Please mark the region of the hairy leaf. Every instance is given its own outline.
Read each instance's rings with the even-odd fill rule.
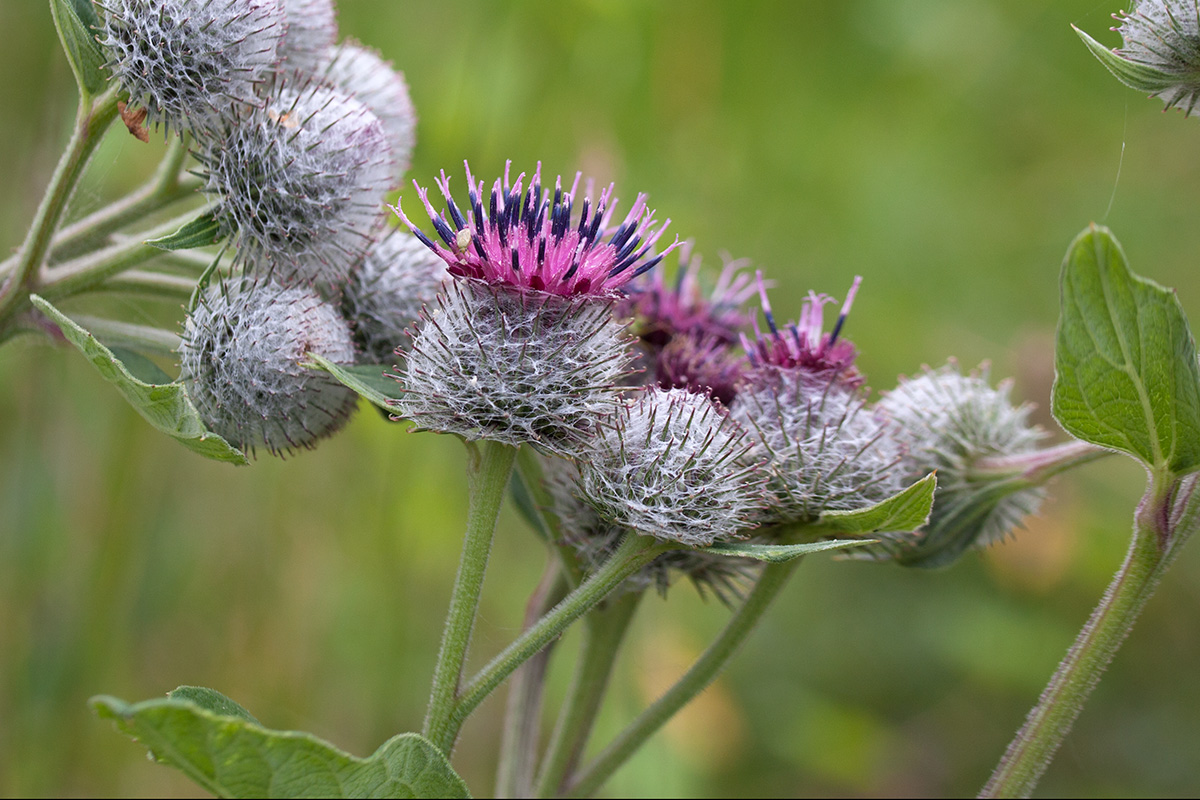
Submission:
[[[315,353],[310,353],[311,366],[326,371],[338,381],[381,409],[395,413],[395,401],[399,394],[397,381],[385,374],[389,367],[382,365],[359,365],[349,366],[336,364]]]
[[[817,524],[840,532],[855,534],[867,534],[877,532],[904,532],[917,530],[927,523],[932,509],[936,484],[936,475],[931,473],[900,492],[872,506],[848,511],[829,511],[822,514]]]
[[[178,250],[198,248],[215,244],[221,237],[221,226],[213,211],[207,211],[185,223],[173,233],[163,237],[146,241],[145,243],[154,247],[165,250]]]
[[[785,562],[811,553],[850,548],[872,543],[876,540],[864,539],[854,539],[852,540],[830,540],[796,544],[761,544],[734,542],[724,543],[716,543],[699,551],[737,557],[750,558],[773,563]]]
[[[101,25],[91,0],[51,0],[51,12],[63,47],[82,94],[86,96],[100,94],[109,83],[102,66],[108,61],[103,50],[97,41],[95,30]]]

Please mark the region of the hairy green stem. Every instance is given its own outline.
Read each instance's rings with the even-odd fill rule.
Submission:
[[[522,664],[563,633],[565,629],[597,604],[624,580],[663,553],[675,549],[675,545],[628,533],[615,553],[595,572],[535,625],[515,640],[480,671],[464,688],[455,706],[451,725],[441,741],[435,740],[439,746],[452,745],[462,724],[470,713],[496,688]]]
[[[553,642],[519,667],[513,674],[506,703],[506,711],[501,736],[499,762],[494,795],[499,798],[527,797],[531,794],[541,729],[541,713],[545,678],[554,646]],[[563,599],[569,590],[568,583],[555,556],[551,555],[542,579],[528,602],[522,630],[526,631]]]
[[[81,104],[73,134],[57,166],[6,281],[0,289],[0,331],[7,327],[13,316],[27,304],[29,294],[39,289],[38,280],[40,269],[46,260],[53,235],[60,223],[67,204],[90,158],[117,114],[117,90],[112,88],[90,104]]]
[[[1181,481],[1167,474],[1155,475],[1135,515],[1133,536],[1127,556],[1102,598],[1001,759],[980,797],[1029,797],[1082,710],[1085,703],[1184,542],[1197,525],[1197,507],[1194,475]]]
[[[81,315],[76,315],[73,321],[107,345],[123,346],[164,355],[173,355],[179,350],[180,337],[172,332],[149,326],[139,325],[103,318]]]
[[[196,280],[184,276],[137,270],[129,270],[113,277],[96,287],[96,291],[104,291],[122,293],[133,293],[184,301],[190,298],[196,287]]]
[[[564,796],[589,797],[656,732],[673,716],[697,695],[710,685],[757,624],[802,559],[798,558],[791,561],[767,565],[744,602],[719,635],[685,674],[657,700],[643,712],[593,761],[567,786]]]
[[[477,443],[468,443],[468,482],[470,494],[464,543],[436,665],[428,708],[423,730],[424,735],[448,755],[452,752],[461,722],[456,719],[456,699],[469,648],[497,519],[518,448],[493,441]]]
[[[970,469],[973,476],[1019,476],[1034,485],[1040,485],[1055,476],[1074,468],[1113,454],[1115,452],[1076,440],[1025,454],[983,458]]]
[[[644,592],[627,594],[593,610],[584,620],[584,636],[570,688],[555,729],[538,778],[536,797],[555,797],[578,764],[585,748],[606,691],[620,647]]]

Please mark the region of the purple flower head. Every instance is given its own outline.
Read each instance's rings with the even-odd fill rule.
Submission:
[[[725,265],[711,294],[706,296],[702,290],[700,279],[700,257],[692,258],[692,243],[689,239],[680,248],[680,264],[673,281],[668,282],[662,267],[651,272],[626,287],[630,297],[623,304],[626,315],[638,318],[636,329],[644,343],[655,348],[665,347],[675,335],[684,334],[702,338],[711,338],[725,344],[737,343],[740,330],[752,321],[742,307],[756,292],[755,283],[744,270],[747,264],[745,260],[725,260]]]
[[[727,408],[732,404],[743,376],[744,360],[733,353],[726,342],[711,336],[699,337],[689,335],[674,337],[663,347],[654,363],[654,383],[662,389],[685,389],[690,392],[704,394]]]
[[[678,245],[678,240],[659,255],[652,250],[671,220],[657,226],[641,193],[620,225],[609,227],[616,201],[611,183],[593,204],[593,183],[588,180],[577,221],[573,221],[574,203],[581,176],[578,172],[569,191],[563,192],[561,176],[556,179],[553,194],[542,186],[540,161],[525,191],[525,172],[509,183],[509,161],[503,178],[495,181],[485,210],[483,205],[484,183],[476,181],[465,161],[469,202],[465,218],[450,194],[449,179],[443,171],[437,184],[447,202],[447,210],[438,214],[428,199],[426,190],[413,183],[443,244],[435,243],[415,227],[398,206],[393,209],[419,239],[446,261],[451,275],[564,296],[612,294],[634,277],[651,269]]]
[[[770,329],[765,335],[755,322],[755,342],[743,335],[742,343],[753,372],[763,368],[776,368],[790,371],[794,370],[829,382],[836,381],[852,389],[862,385],[864,378],[853,365],[857,352],[853,344],[839,336],[861,281],[861,277],[855,278],[832,330],[827,335],[823,330],[823,306],[836,301],[827,295],[810,292],[803,304],[799,322],[786,325],[782,331],[776,324],[759,270],[757,277],[763,312]]]

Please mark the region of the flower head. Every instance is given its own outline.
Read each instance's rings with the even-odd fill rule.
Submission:
[[[365,357],[370,363],[393,363],[396,347],[408,342],[410,330],[415,328],[422,308],[434,301],[448,275],[444,262],[411,235],[394,230],[375,243],[343,289],[342,308],[353,325]]]
[[[1130,10],[1114,15],[1120,24],[1118,28],[1124,44],[1115,54],[1128,61],[1151,69],[1140,77],[1138,88],[1164,100],[1167,107],[1178,107],[1187,115],[1195,114],[1200,98],[1200,8],[1194,0],[1139,0]]]
[[[285,20],[285,34],[280,44],[280,57],[287,69],[316,73],[328,62],[338,33],[334,0],[279,0]]]
[[[413,182],[443,245],[426,237],[397,206],[396,212],[417,237],[446,261],[451,275],[565,296],[599,296],[613,293],[637,275],[652,269],[678,242],[656,256],[652,250],[670,222],[657,227],[644,195],[640,193],[621,224],[611,227],[616,200],[612,184],[593,202],[594,188],[588,180],[577,220],[573,214],[581,175],[577,174],[569,190],[564,192],[560,176],[552,193],[541,185],[540,163],[524,189],[525,172],[510,183],[508,164],[503,179],[496,179],[484,210],[484,182],[475,180],[466,164],[469,203],[465,217],[451,195],[448,176],[443,172],[437,184],[447,202],[446,212],[435,212],[425,190]]]
[[[348,325],[335,308],[310,290],[297,287],[285,288],[272,282],[244,280],[211,286],[186,321],[180,349],[181,381],[208,427],[235,446],[252,451],[262,445],[275,455],[314,446],[318,440],[339,430],[356,407],[356,395],[326,374],[300,366],[309,353],[316,353],[336,363],[353,364],[355,352]]]
[[[368,107],[382,123],[398,169],[402,173],[408,169],[415,142],[417,117],[403,75],[395,70],[374,50],[352,41],[346,41],[332,49],[329,63],[325,70],[325,76]]]
[[[703,394],[727,407],[731,405],[744,378],[744,359],[732,351],[728,344],[715,337],[696,338],[693,334],[673,337],[658,353],[653,363],[653,383],[662,389],[684,389],[696,393]]]
[[[856,277],[831,332],[825,333],[823,329],[824,306],[835,301],[827,295],[810,292],[803,304],[799,322],[787,324],[781,331],[776,324],[760,271],[757,276],[763,312],[769,327],[769,332],[765,334],[755,325],[756,340],[752,342],[743,334],[742,341],[752,370],[777,369],[800,372],[820,380],[836,381],[849,388],[860,386],[864,380],[853,365],[858,351],[850,342],[839,337],[861,281],[861,277]]]
[[[299,76],[278,79],[262,108],[247,109],[204,140],[197,157],[205,169],[208,190],[222,198],[218,216],[228,234],[236,235],[241,257],[258,273],[271,275],[278,280],[334,285],[343,283],[351,267],[362,258],[382,224],[384,194],[395,185],[395,170],[380,122],[364,105],[342,92]]]
[[[145,106],[151,124],[161,122],[172,128],[193,129],[229,113],[230,108],[256,102],[255,91],[275,70],[280,40],[285,29],[279,0],[102,0],[98,3],[105,12],[99,41],[109,52],[112,75],[130,94],[130,103]]]

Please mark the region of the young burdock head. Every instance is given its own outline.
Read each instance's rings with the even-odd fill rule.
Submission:
[[[284,67],[291,70],[303,71],[311,74],[319,72],[328,62],[338,34],[336,11],[333,0],[279,0],[285,20],[285,33],[280,44],[279,55]]]
[[[542,460],[544,485],[551,499],[550,510],[559,521],[563,542],[572,548],[584,569],[590,573],[599,568],[616,550],[626,530],[623,526],[601,516],[580,494],[580,472],[576,461],[548,456]],[[620,588],[630,592],[641,592],[652,586],[664,597],[674,579],[678,574],[687,576],[703,597],[708,590],[728,605],[741,596],[760,566],[758,562],[686,549],[665,553],[625,581]]]
[[[621,404],[610,421],[599,424],[592,451],[580,460],[579,494],[603,518],[642,534],[702,548],[720,540],[731,540],[753,525],[766,500],[763,490],[766,477],[749,456],[752,445],[744,430],[705,396],[679,389],[663,390],[653,387],[640,391],[629,404]]]
[[[296,287],[285,288],[268,281],[236,280],[210,287],[186,321],[180,349],[181,381],[208,428],[239,448],[252,452],[260,446],[277,455],[315,446],[318,440],[339,430],[356,406],[356,395],[324,373],[300,366],[312,352],[339,364],[353,364],[355,353],[348,325],[335,308],[309,290]]]
[[[981,459],[1029,454],[1046,434],[1029,422],[1030,405],[1014,406],[1009,398],[1011,382],[1003,382],[996,388],[990,387],[986,370],[963,376],[954,361],[936,370],[927,368],[920,376],[904,380],[876,405],[877,414],[888,421],[895,437],[907,451],[900,468],[909,482],[937,469],[938,487],[931,519],[920,539],[901,538],[884,550],[903,563],[933,567],[951,561],[970,548],[986,546],[1004,537],[1038,509],[1044,496],[1042,488],[1008,472],[975,469]]]
[[[325,77],[363,103],[377,116],[384,127],[398,169],[401,174],[408,169],[415,144],[417,117],[403,75],[395,70],[374,50],[352,41],[346,41],[332,50],[329,64],[325,69]]]
[[[366,362],[389,364],[395,362],[395,350],[403,342],[408,342],[409,332],[416,327],[422,307],[433,303],[448,276],[445,262],[413,236],[394,230],[374,244],[360,266],[354,270],[344,289],[341,306],[354,328]]]
[[[1135,0],[1130,9],[1114,14],[1123,43],[1121,48],[1110,51],[1084,34],[1085,43],[1109,70],[1127,86],[1161,98],[1168,108],[1178,106],[1187,116],[1196,113],[1200,99],[1200,7],[1195,0]]]
[[[732,404],[743,379],[745,360],[724,342],[714,337],[696,338],[692,333],[674,336],[652,360],[653,370],[650,377],[654,384],[663,389],[682,389],[706,395],[727,408]]]
[[[255,89],[277,69],[279,43],[285,29],[279,0],[101,0],[97,4],[104,12],[104,22],[98,38],[111,57],[108,66],[117,82],[129,92],[130,104],[145,107],[151,124],[162,123],[169,127],[189,130],[208,125],[237,106],[256,103]]]
[[[611,398],[631,362],[626,326],[611,317],[618,290],[630,279],[659,261],[652,248],[661,235],[641,195],[620,225],[609,227],[614,202],[611,185],[593,202],[589,188],[576,219],[574,212],[579,175],[568,192],[558,180],[552,193],[542,187],[539,167],[524,190],[525,175],[496,181],[484,211],[483,188],[467,170],[469,200],[465,216],[453,199],[444,172],[438,184],[447,202],[446,213],[435,212],[424,189],[417,189],[442,243],[435,243],[396,210],[415,235],[444,260],[454,280],[435,308],[427,309],[404,366],[402,412],[424,428],[515,444],[531,442],[560,455],[576,453],[589,441],[596,420],[611,412]]]
[[[856,278],[831,333],[823,332],[822,307],[833,300],[823,295],[811,294],[804,303],[799,323],[777,327],[763,288],[761,294],[769,332],[756,331],[756,341],[744,340],[748,363],[746,377],[731,408],[731,415],[745,426],[757,443],[752,455],[767,461],[772,502],[763,519],[766,524],[815,520],[823,511],[855,509],[873,504],[902,489],[897,465],[901,450],[866,407],[861,392],[862,377],[854,367],[855,348],[839,336],[860,280]]]
[[[384,194],[395,186],[395,169],[380,121],[362,104],[341,91],[300,77],[278,79],[261,108],[249,109],[204,139],[197,157],[204,168],[208,191],[221,196],[218,216],[227,234],[236,236],[240,258],[257,274],[267,274],[280,281],[336,285],[345,281],[351,267],[363,257],[381,226]]]

